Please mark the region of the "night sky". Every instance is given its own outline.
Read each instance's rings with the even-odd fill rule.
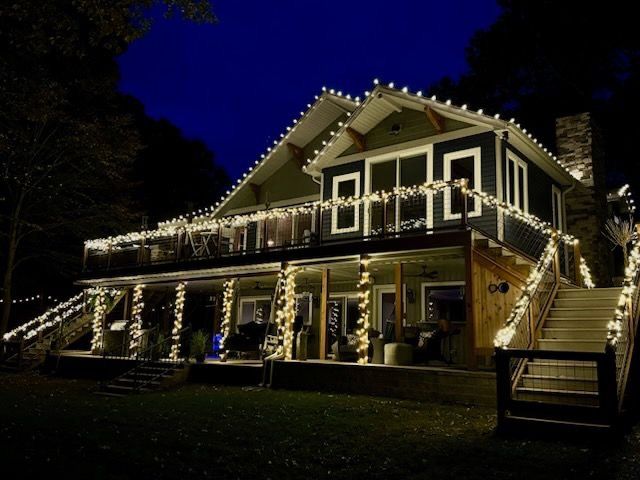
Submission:
[[[376,78],[415,90],[422,89],[445,75],[456,76],[465,70],[464,49],[475,30],[489,26],[499,13],[494,0],[407,1],[376,2],[372,0],[324,1],[277,0],[273,1],[220,1],[214,2],[214,10],[219,19],[217,25],[201,25],[175,20],[164,20],[159,13],[149,34],[135,43],[119,60],[122,78],[120,88],[143,102],[149,115],[155,118],[166,118],[180,128],[187,137],[203,140],[234,178],[245,171],[313,98],[325,86],[356,96],[372,88],[372,80]]]

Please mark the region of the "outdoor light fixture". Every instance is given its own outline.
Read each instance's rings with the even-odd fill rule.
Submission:
[[[510,288],[508,283],[503,281],[497,284],[492,283],[488,286],[489,292],[493,294],[494,293],[499,292],[503,294],[505,294],[509,291],[509,287]]]

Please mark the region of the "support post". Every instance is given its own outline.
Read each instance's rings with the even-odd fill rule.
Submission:
[[[581,251],[579,241],[574,241],[573,247],[574,249],[574,269],[575,281],[577,286],[582,287],[583,285],[583,281],[580,269],[581,261]],[[556,234],[557,236],[557,231]]]
[[[401,262],[394,265],[395,295],[395,338],[396,342],[402,341],[403,336],[404,303],[403,300],[403,267]]]
[[[462,228],[465,229],[468,223],[468,202],[467,191],[468,183],[467,179],[462,179],[460,185],[459,190],[462,203],[461,222]]]
[[[330,294],[329,290],[330,270],[326,268],[322,269],[321,290],[320,318],[319,345],[319,358],[324,361],[327,357],[327,335],[328,317],[329,313],[328,308],[329,294]]]
[[[469,369],[474,370],[477,368],[477,359],[475,353],[475,316],[473,282],[473,253],[472,232],[469,231],[464,247],[465,255],[465,295],[466,317],[467,346],[467,365]]]

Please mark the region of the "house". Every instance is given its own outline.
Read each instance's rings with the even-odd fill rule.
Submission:
[[[274,359],[271,381],[310,386],[333,382],[353,391],[360,375],[415,375],[438,370],[438,398],[495,401],[495,358],[498,362],[498,401],[503,421],[514,405],[557,404],[557,390],[572,399],[585,393],[566,385],[556,388],[554,378],[564,376],[557,365],[541,374],[530,355],[537,351],[573,351],[575,336],[601,346],[603,356],[620,289],[607,291],[607,321],[588,332],[558,322],[559,329],[542,328],[563,307],[573,316],[583,297],[564,307],[553,306],[568,292],[588,293],[593,284],[587,260],[598,283],[608,275],[592,210],[602,203],[596,169],[587,149],[571,149],[571,142],[590,142],[590,117],[581,116],[558,120],[560,156],[556,157],[513,119],[509,120],[378,82],[362,99],[326,89],[216,204],[158,224],[157,229],[86,241],[83,273],[77,283],[92,292],[93,314],[67,343],[90,331],[93,341],[86,349],[130,358],[149,348],[150,330],[164,331],[167,357],[175,362],[185,354],[184,326],[207,331],[222,359]],[[598,378],[576,380],[589,393],[598,392]],[[589,373],[600,360],[588,355],[580,371]],[[357,364],[386,365],[390,368],[363,368]],[[413,383],[395,394],[422,388]],[[591,394],[589,407],[601,400]],[[350,367],[336,372],[337,364]]]

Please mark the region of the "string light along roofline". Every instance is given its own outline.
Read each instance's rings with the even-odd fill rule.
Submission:
[[[441,101],[434,95],[425,98],[422,91],[412,92],[406,86],[400,89],[396,88],[393,81],[383,86],[378,79],[373,79],[374,89],[364,93],[365,99],[335,134],[325,142],[325,146],[319,151],[313,159],[307,159],[307,169],[318,162],[321,157],[325,155],[327,150],[346,130],[355,120],[377,94],[386,92],[405,96],[411,100],[419,99],[422,103],[457,114],[463,115],[471,118],[475,117],[480,119],[484,122],[492,124],[497,129],[506,129],[516,134],[538,152],[539,156],[550,159],[556,169],[565,172],[576,180],[580,180],[576,174],[561,164],[553,153],[541,143],[541,142],[512,118],[508,120],[502,120],[499,112],[492,116],[485,113],[482,108],[472,112],[466,103],[460,106],[453,105],[451,100]]]
[[[241,187],[248,183],[260,168],[284,145],[288,142],[291,136],[312,114],[325,100],[330,100],[333,98],[338,98],[342,101],[351,102],[356,108],[360,102],[360,96],[353,97],[349,94],[344,94],[341,90],[329,89],[323,86],[320,94],[314,96],[314,102],[307,104],[307,109],[300,112],[300,116],[293,119],[291,125],[287,126],[284,132],[280,133],[278,140],[274,140],[272,146],[267,147],[266,151],[243,173],[241,177],[226,190],[226,194],[221,197],[214,205],[183,214],[170,220],[163,221],[158,223],[159,227],[171,224],[175,224],[190,218],[196,219],[206,217],[214,217],[219,211],[232,197]]]

